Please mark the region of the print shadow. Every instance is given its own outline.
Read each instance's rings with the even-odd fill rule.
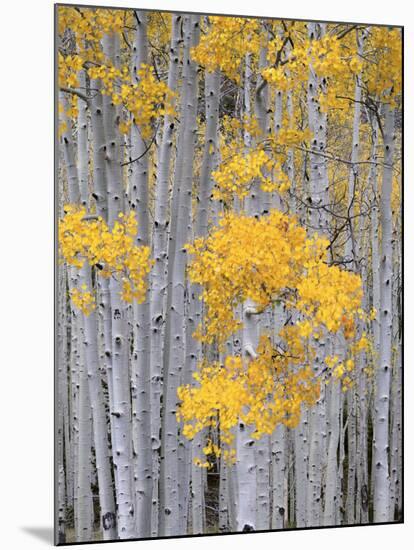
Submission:
[[[36,538],[46,542],[53,545],[54,539],[53,527],[21,527],[21,530]]]

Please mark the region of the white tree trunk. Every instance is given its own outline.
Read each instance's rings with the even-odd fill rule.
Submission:
[[[237,531],[247,532],[256,530],[257,516],[257,486],[255,452],[256,441],[251,437],[254,427],[246,425],[240,420],[237,429],[236,442],[237,460],[236,464],[237,478]],[[256,357],[256,350],[258,343],[258,316],[251,313],[251,309],[255,306],[251,301],[247,300],[243,306],[243,344],[242,348],[243,360],[247,363]]]
[[[329,390],[331,394],[329,416],[329,422],[330,430],[328,444],[328,452],[325,495],[324,522],[324,526],[335,525],[336,521],[337,499],[338,459],[337,461],[339,438],[339,425],[340,419],[339,415],[340,409],[340,399],[341,389],[339,381],[332,381]]]
[[[163,400],[164,410],[162,421],[162,436],[160,485],[160,522],[161,534],[166,535],[179,534],[178,517],[180,508],[179,487],[183,488],[183,480],[178,479],[178,455],[177,451],[178,435],[178,426],[176,418],[177,390],[184,365],[185,352],[184,347],[184,304],[185,272],[187,260],[187,254],[184,248],[190,236],[193,163],[196,133],[196,122],[198,93],[197,76],[197,67],[190,57],[190,47],[197,45],[199,38],[199,16],[192,16],[185,19],[185,40],[184,67],[179,144],[182,156],[176,163],[174,185],[178,186],[177,211],[172,210],[172,216],[178,217],[171,228],[168,273],[168,289],[169,293],[165,337]]]
[[[150,308],[149,292],[145,300],[142,304],[133,303],[133,343],[134,347],[132,357],[132,422],[135,463],[135,503],[136,537],[149,537],[151,532],[152,486],[151,474],[152,468],[150,398]],[[134,161],[131,166],[130,187],[131,209],[135,210],[138,223],[137,245],[149,246],[149,202],[148,161],[149,157],[148,146],[142,137],[140,128],[133,124],[131,131],[131,156]],[[137,71],[148,62],[147,33],[147,16],[146,12],[135,10],[137,29],[133,46],[132,63],[133,83],[138,82]]]
[[[132,487],[132,445],[131,422],[131,405],[127,349],[128,343],[126,325],[125,307],[120,298],[120,283],[115,277],[111,277],[109,282],[112,322],[112,358],[113,380],[113,456],[115,468],[115,478],[118,513],[118,535],[120,539],[132,538],[135,533],[134,498]],[[124,207],[124,194],[118,137],[116,133],[116,124],[117,112],[109,96],[103,96],[104,129],[106,141],[105,151],[106,176],[108,188],[108,223],[111,228]],[[103,49],[108,58],[114,62],[118,59],[117,44],[114,35],[105,35],[103,39]]]
[[[91,444],[92,432],[91,403],[89,398],[88,377],[84,359],[80,364],[79,381],[79,391],[78,444],[79,445],[77,471],[77,487],[75,504],[77,508],[76,540],[80,542],[85,542],[90,541],[92,537],[93,517],[93,510],[91,486],[92,461]]]
[[[272,506],[271,529],[280,529],[284,527],[287,519],[286,498],[285,490],[286,488],[287,458],[286,437],[286,429],[283,424],[279,424],[274,431],[271,437],[272,453]]]
[[[307,421],[308,415],[307,411],[302,410],[301,419],[294,431],[294,443],[295,465],[295,505],[296,527],[302,527],[306,526],[307,508],[306,510],[308,482],[307,484],[308,460],[308,456],[307,452],[308,446],[308,423]]]
[[[394,110],[384,104],[384,163],[380,202],[380,215],[382,235],[381,244],[380,275],[380,363],[376,373],[374,444],[375,485],[374,490],[374,522],[386,522],[392,519],[390,507],[390,478],[388,453],[390,444],[389,433],[389,407],[392,365],[391,360],[392,350],[392,218],[391,197],[393,173],[392,167],[394,152]]]
[[[164,335],[167,262],[167,247],[169,181],[175,124],[172,116],[165,116],[161,143],[158,158],[155,200],[153,243],[153,255],[155,263],[151,273],[151,302],[150,306],[151,326],[150,356],[151,384],[151,430],[152,452],[152,500],[151,535],[156,537],[159,533],[158,527],[159,505],[160,433],[161,427],[161,386],[163,355],[163,333]],[[179,50],[181,15],[173,14],[168,76],[168,86],[174,92],[177,87],[179,64]]]

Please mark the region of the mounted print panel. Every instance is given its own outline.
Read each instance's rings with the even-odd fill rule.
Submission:
[[[402,377],[402,28],[358,23],[324,22],[63,5],[56,5],[56,211],[57,218],[56,313],[56,543],[60,544],[403,522]]]

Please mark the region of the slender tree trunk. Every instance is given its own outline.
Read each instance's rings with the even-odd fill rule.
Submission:
[[[92,412],[96,466],[98,478],[100,511],[100,520],[104,540],[113,540],[117,538],[116,521],[116,514],[112,480],[107,426],[102,383],[99,367],[98,345],[97,338],[98,331],[96,311],[92,311],[88,316],[84,314],[84,350],[87,369],[87,378]],[[82,280],[84,284],[91,285],[90,266],[83,266]]]
[[[307,453],[308,443],[308,432],[307,411],[302,410],[301,419],[298,426],[294,431],[295,472],[295,491],[296,497],[295,501],[296,507],[295,511],[296,519],[296,527],[302,527],[306,526],[306,522],[307,512],[306,508],[307,498],[307,487],[308,457]]]
[[[57,527],[57,543],[62,544],[66,542],[66,523],[67,501],[65,466],[68,472],[69,463],[65,463],[65,448],[66,444],[65,435],[65,427],[68,422],[68,387],[67,382],[68,378],[67,343],[67,327],[66,310],[67,306],[66,299],[66,269],[62,266],[58,271],[59,294],[60,298],[58,324],[58,350],[57,383],[57,405],[56,416],[57,432],[56,437],[57,457],[57,507],[55,519],[55,524]]]
[[[309,127],[312,133],[310,161],[310,187],[311,193],[310,202],[312,206],[311,221],[312,228],[322,234],[327,234],[328,220],[322,208],[327,203],[328,183],[326,159],[318,153],[324,153],[326,148],[326,115],[321,111],[318,99],[321,83],[310,64],[308,87],[308,107]],[[324,444],[324,408],[322,396],[309,413],[309,459],[307,501],[306,507],[307,517],[306,526],[315,526],[319,525],[321,511],[322,459],[322,448]],[[325,24],[311,23],[308,27],[310,40],[320,39],[325,34]],[[318,342],[314,370],[319,371],[324,358],[326,341],[322,337]]]
[[[120,283],[114,276],[109,279],[109,287],[112,321],[112,358],[113,380],[113,448],[118,516],[118,535],[120,539],[132,538],[135,533],[134,499],[132,485],[132,448],[130,383],[129,385],[126,315],[125,307],[121,300],[120,293]],[[122,177],[121,159],[119,155],[119,141],[116,132],[117,111],[109,96],[104,95],[103,99],[104,129],[106,141],[105,152],[106,175],[108,190],[108,224],[112,228],[116,219],[124,207],[124,193]],[[118,58],[118,45],[115,35],[105,35],[103,39],[103,49],[106,56],[115,63]]]
[[[76,540],[80,542],[86,542],[92,539],[93,518],[92,491],[91,493],[92,455],[91,449],[92,429],[91,404],[89,399],[88,378],[85,361],[82,361],[80,365],[79,380],[79,417],[78,424],[79,428],[78,437],[79,450],[78,454],[77,477],[77,493],[76,501],[77,511]]]
[[[380,363],[376,373],[375,415],[374,436],[374,452],[375,474],[374,499],[374,522],[390,521],[392,517],[390,509],[390,478],[388,453],[390,444],[389,433],[389,407],[392,365],[391,361],[392,349],[392,218],[391,196],[393,173],[392,167],[394,152],[394,110],[384,104],[384,164],[381,191],[380,214],[382,236],[381,243],[380,276]]]
[[[285,484],[287,468],[286,428],[283,424],[279,424],[276,428],[271,437],[272,453],[272,506],[271,529],[280,529],[284,527],[288,511],[286,505],[286,484]]]
[[[149,292],[145,300],[142,304],[133,303],[133,334],[132,375],[132,422],[135,464],[135,505],[136,533],[138,537],[149,537],[151,532],[152,484],[151,476],[152,468],[150,397],[150,307]],[[148,167],[149,153],[147,149],[147,144],[141,135],[141,129],[133,124],[131,132],[131,155],[133,159],[139,159],[132,163],[130,179],[131,183],[131,209],[136,212],[138,224],[137,244],[146,246],[150,245],[149,230],[149,194]],[[148,60],[147,19],[146,12],[135,10],[137,25],[132,56],[132,79],[135,84],[138,80],[137,72]]]
[[[165,319],[165,310],[167,264],[168,258],[167,254],[168,206],[170,169],[175,129],[175,124],[172,116],[165,116],[161,143],[159,153],[157,171],[155,202],[153,244],[153,254],[155,262],[151,275],[151,298],[150,309],[151,323],[150,360],[151,382],[151,429],[152,451],[152,501],[151,536],[159,535],[158,526],[159,504],[159,487],[161,410],[161,388],[163,353],[163,339]],[[168,76],[168,87],[176,92],[179,68],[179,58],[180,28],[182,16],[173,13]]]
[[[255,441],[252,437],[253,427],[245,425],[240,419],[237,431],[236,440],[237,460],[236,464],[237,474],[237,487],[238,491],[237,502],[237,531],[247,532],[256,530],[257,514],[257,484],[255,454]],[[251,310],[254,309],[254,303],[247,300],[243,306],[243,353],[244,361],[247,363],[256,357],[256,350],[258,343],[258,322],[257,315],[252,314]]]
[[[177,520],[180,508],[179,495],[179,488],[183,489],[183,480],[178,478],[178,456],[177,452],[178,428],[176,417],[177,397],[177,389],[184,364],[185,355],[184,344],[184,304],[185,274],[187,254],[183,246],[188,242],[191,219],[191,206],[194,148],[195,148],[198,89],[197,80],[197,67],[190,57],[190,48],[195,46],[199,39],[199,16],[190,16],[185,20],[185,43],[183,89],[179,143],[182,150],[182,159],[177,160],[174,185],[178,187],[178,212],[171,211],[178,218],[172,229],[169,252],[168,281],[168,288],[171,292],[168,303],[168,313],[165,340],[166,351],[164,357],[164,384],[163,395],[164,411],[162,422],[161,474],[160,514],[161,534],[166,535],[179,534]]]

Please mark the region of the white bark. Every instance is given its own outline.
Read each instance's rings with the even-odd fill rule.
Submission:
[[[302,527],[306,526],[307,508],[306,510],[307,496],[307,488],[308,456],[307,452],[308,446],[308,424],[307,419],[308,415],[307,411],[302,410],[301,419],[298,426],[294,431],[294,443],[295,465],[295,505],[296,527]]]
[[[56,423],[57,427],[56,440],[56,458],[57,462],[56,466],[57,476],[57,508],[55,518],[55,535],[57,544],[62,544],[66,542],[66,521],[67,499],[65,467],[67,472],[69,468],[69,464],[65,462],[65,447],[67,443],[65,439],[65,429],[68,422],[68,387],[67,383],[68,377],[67,344],[66,293],[66,271],[64,267],[61,267],[58,272],[58,281],[59,285],[58,289],[60,298],[58,324],[58,352],[56,406]]]
[[[359,137],[361,113],[361,99],[362,93],[360,79],[361,75],[356,75],[355,79],[354,102],[354,111],[352,141],[351,162],[352,164],[350,169],[348,187],[348,204],[347,213],[348,217],[349,233],[345,248],[345,257],[350,269],[356,269],[356,241],[354,233],[355,227],[355,222],[353,218],[355,211],[354,209],[355,197],[357,191],[356,187],[359,172],[358,168],[359,152]],[[363,49],[364,35],[359,36],[357,30],[357,48],[359,56],[363,56]]]
[[[356,477],[356,443],[357,445],[356,417],[355,388],[353,388],[347,392],[347,398],[348,428],[347,433],[348,451],[347,455],[348,463],[347,487],[346,506],[346,524],[351,525],[355,523],[355,507]]]
[[[165,339],[163,404],[161,462],[160,525],[162,535],[178,534],[177,518],[179,511],[179,486],[183,487],[182,480],[178,480],[178,460],[177,451],[178,427],[176,419],[177,389],[184,364],[184,302],[185,274],[187,255],[184,246],[188,241],[191,221],[191,204],[194,150],[196,133],[197,95],[197,66],[189,56],[189,50],[199,42],[199,16],[191,16],[185,20],[185,44],[183,85],[179,144],[181,156],[176,163],[174,185],[178,186],[177,211],[172,210],[172,215],[177,217],[176,222],[172,225],[169,251],[168,282],[169,297]]]
[[[110,453],[108,443],[108,434],[101,377],[99,370],[98,346],[97,337],[98,332],[96,312],[92,311],[88,316],[84,315],[84,350],[87,369],[87,377],[92,414],[95,451],[99,490],[100,520],[104,540],[113,540],[117,537],[116,524],[116,517],[110,461]],[[84,266],[82,279],[85,284],[91,285],[90,272],[89,266]]]
[[[100,93],[101,85],[100,80],[91,80],[91,89],[96,90],[92,96],[91,103],[91,143],[93,151],[93,189],[92,196],[96,204],[97,215],[102,217],[107,222],[107,185],[105,168],[106,142],[104,128],[102,94]]]
[[[60,99],[63,105],[64,111],[62,114],[62,122],[66,127],[62,134],[62,141],[67,178],[67,187],[68,199],[71,204],[78,204],[80,200],[80,195],[78,173],[75,152],[75,146],[72,134],[72,121],[67,117],[66,112],[68,108],[68,101],[65,94],[61,93],[60,95]]]
[[[120,539],[132,538],[135,532],[134,501],[132,486],[132,452],[131,411],[127,348],[128,343],[127,338],[125,307],[120,298],[120,283],[115,277],[111,277],[109,282],[112,322],[112,358],[113,380],[113,458],[116,472],[115,477],[118,514],[118,535]],[[119,141],[116,132],[116,123],[117,113],[115,107],[108,96],[103,96],[104,129],[106,141],[105,153],[106,176],[108,188],[108,223],[111,228],[124,206],[124,192],[122,178],[121,160],[119,154]],[[116,41],[114,35],[105,35],[103,39],[103,49],[108,58],[115,62],[118,57]]]
[[[92,458],[91,450],[92,428],[91,405],[89,397],[88,382],[85,361],[82,361],[80,365],[79,380],[79,399],[78,440],[79,449],[78,453],[77,476],[77,488],[75,504],[77,508],[76,536],[76,540],[80,542],[86,542],[91,540],[93,523],[91,481],[92,466],[91,462]]]
[[[327,471],[326,476],[325,502],[324,513],[324,526],[335,525],[336,519],[338,464],[337,460],[339,439],[339,425],[340,399],[341,389],[339,381],[333,381],[330,386],[329,390],[331,394],[329,416],[329,423],[330,429],[328,445]]]
[[[134,347],[132,357],[132,422],[135,463],[135,503],[136,537],[149,537],[151,532],[152,486],[151,478],[152,466],[150,407],[150,302],[148,292],[146,298],[142,304],[133,303],[133,343]],[[138,226],[137,245],[149,246],[149,201],[148,162],[149,158],[148,145],[142,137],[140,128],[133,124],[131,132],[131,153],[132,159],[139,159],[132,163],[130,180],[131,184],[131,209],[136,211]],[[133,46],[132,61],[132,73],[134,82],[138,81],[137,72],[143,64],[148,62],[147,32],[147,16],[146,12],[136,10],[137,29]]]
[[[311,217],[312,228],[323,234],[327,232],[328,219],[321,207],[327,203],[328,183],[326,159],[318,153],[324,153],[326,148],[326,116],[321,110],[317,99],[321,83],[314,71],[311,64],[309,68],[308,93],[308,109],[309,127],[312,133],[310,161],[311,168],[310,173],[310,189],[311,193],[310,202],[312,206]],[[322,464],[325,429],[324,422],[324,406],[322,396],[309,413],[309,463],[308,476],[309,486],[307,490],[306,517],[306,526],[318,526],[321,514],[321,504]],[[308,26],[310,40],[320,39],[325,33],[325,25],[311,22]],[[318,342],[315,360],[315,371],[319,371],[324,357],[325,341],[322,337]]]
[[[375,483],[374,492],[374,522],[390,521],[392,517],[390,507],[390,478],[388,453],[390,444],[389,435],[389,407],[391,380],[392,330],[392,219],[391,196],[393,172],[392,167],[395,142],[394,127],[394,110],[384,104],[384,163],[380,201],[380,215],[382,235],[381,243],[380,274],[380,362],[376,374],[374,442]]]
[[[211,175],[218,145],[218,123],[219,107],[220,73],[205,73],[206,130],[205,139],[198,194],[198,206],[195,224],[195,238],[205,236],[208,228],[209,206],[213,182]],[[185,371],[187,379],[186,383],[191,382],[191,374],[195,371],[197,364],[202,359],[202,344],[192,336],[195,330],[202,320],[202,304],[200,300],[201,287],[192,283],[188,285],[189,313],[186,320],[186,360]],[[192,460],[191,471],[192,501],[192,519],[193,533],[203,533],[205,521],[204,514],[204,489],[201,470]],[[200,456],[204,439],[203,434],[197,434],[192,443],[193,459]]]
[[[272,453],[272,506],[271,529],[280,529],[284,527],[287,520],[286,495],[287,454],[286,437],[286,429],[283,424],[279,424],[274,431],[271,437]]]
[[[86,101],[78,100],[78,108],[79,112],[78,117],[77,140],[78,170],[79,183],[80,201],[83,206],[87,207],[89,202],[89,184],[88,186],[89,176],[88,149],[88,119],[87,115],[88,105]],[[86,78],[85,71],[81,70],[79,76],[80,87],[86,89]]]
[[[237,531],[247,532],[256,530],[257,518],[257,486],[255,454],[255,440],[251,437],[254,427],[245,425],[241,420],[237,426],[236,442],[237,460],[236,464],[237,478],[237,506],[236,513]],[[256,350],[258,343],[258,316],[250,313],[255,304],[248,300],[243,305],[243,360],[247,363],[256,357]]]
[[[153,246],[153,255],[155,263],[151,273],[151,302],[150,306],[151,326],[150,354],[151,386],[151,430],[152,452],[152,501],[151,536],[158,536],[159,497],[158,499],[159,486],[161,411],[161,387],[163,352],[163,338],[165,318],[165,310],[167,262],[167,241],[169,182],[175,124],[171,116],[165,116],[162,137],[158,159],[155,200]],[[183,16],[173,14],[172,19],[172,24],[168,78],[168,86],[174,92],[177,86],[179,63],[180,24]]]

